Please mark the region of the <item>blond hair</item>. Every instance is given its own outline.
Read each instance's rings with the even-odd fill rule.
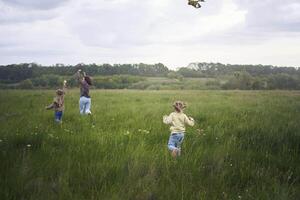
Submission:
[[[185,102],[181,101],[175,101],[173,104],[174,109],[178,112],[182,112],[187,106]]]

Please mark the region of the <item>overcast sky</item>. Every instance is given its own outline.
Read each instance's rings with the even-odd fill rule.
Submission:
[[[172,68],[186,66],[191,62],[216,62],[236,64],[269,64],[281,66],[291,66],[300,67],[300,0],[207,0],[199,10],[187,5],[187,0],[48,0],[0,0],[0,64],[32,62],[49,65],[57,63],[71,64],[84,63],[149,63],[161,62]]]

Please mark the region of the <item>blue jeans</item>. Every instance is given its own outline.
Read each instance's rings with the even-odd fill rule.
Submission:
[[[63,112],[61,111],[55,111],[55,122],[61,122],[62,120]]]
[[[88,98],[84,96],[81,96],[79,102],[80,115],[81,114],[91,114],[91,98]]]
[[[168,145],[168,149],[172,151],[175,150],[175,149],[180,151],[181,149],[181,145],[183,141],[184,137],[184,133],[172,133],[169,138]]]

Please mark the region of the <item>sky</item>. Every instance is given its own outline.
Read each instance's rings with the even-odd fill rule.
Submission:
[[[187,65],[192,62],[218,62],[226,64],[269,64],[279,66],[289,66],[300,67],[300,0],[206,0],[200,10],[187,5],[187,0],[48,0],[0,0],[0,64],[27,63],[34,62],[45,65],[52,65],[58,63],[68,64],[87,63],[94,63],[98,64],[107,63],[163,63],[173,69]]]

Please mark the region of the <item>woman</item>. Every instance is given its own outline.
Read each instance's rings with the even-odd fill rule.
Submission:
[[[80,68],[77,73],[77,78],[80,85],[80,97],[79,104],[80,114],[86,114],[91,115],[91,98],[89,94],[89,89],[92,84],[91,78],[90,76],[86,76],[86,74],[84,71],[82,74]]]

